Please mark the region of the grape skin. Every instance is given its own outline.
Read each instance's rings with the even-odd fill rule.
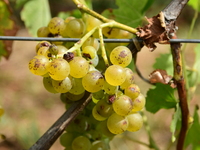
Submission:
[[[99,121],[107,120],[106,119],[106,118],[100,115],[97,111],[97,109],[95,105],[92,110],[92,114],[95,119]]]
[[[72,83],[69,77],[64,78],[66,79],[60,81],[59,79],[59,81],[55,80],[52,80],[52,84],[55,90],[60,93],[65,93],[69,91],[72,87]]]
[[[54,88],[52,84],[52,80],[50,76],[46,77],[43,77],[43,84],[46,90],[51,93],[58,93]]]
[[[75,150],[90,150],[91,146],[91,142],[90,141],[87,137],[83,136],[79,136],[75,138],[72,143],[72,149]]]
[[[135,112],[142,110],[144,108],[146,101],[146,100],[143,94],[140,93],[140,94],[137,98],[133,99],[133,107],[132,111]]]
[[[63,19],[58,17],[55,17],[51,19],[48,25],[48,27],[49,31],[53,34],[61,34],[63,31],[65,27],[65,24]]]
[[[127,87],[132,84],[134,84],[134,75],[133,71],[129,68],[125,68],[124,71],[125,69],[126,79],[125,80],[120,86],[121,89],[125,89]]]
[[[126,116],[129,123],[127,130],[127,131],[134,132],[139,130],[143,125],[143,120],[142,116],[138,113],[133,113],[129,114],[128,116]]]
[[[129,96],[131,99],[134,99],[139,96],[140,92],[140,88],[135,84],[133,84],[129,85],[129,86],[125,88],[125,95]]]

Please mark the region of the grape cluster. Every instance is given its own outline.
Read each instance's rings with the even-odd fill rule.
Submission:
[[[36,56],[31,59],[29,63],[29,69],[33,74],[43,76],[43,84],[46,90],[52,93],[61,93],[60,98],[65,104],[66,109],[68,109],[74,101],[80,100],[84,95],[86,91],[92,93],[92,101],[78,117],[73,121],[60,138],[60,143],[68,150],[109,150],[108,143],[116,134],[120,134],[126,131],[136,132],[143,126],[143,119],[139,111],[143,109],[145,105],[145,98],[141,92],[139,87],[135,84],[133,71],[128,67],[132,60],[132,52],[126,47],[126,43],[108,43],[102,46],[97,39],[99,33],[96,31],[82,43],[80,49],[70,50],[74,47],[74,43],[68,42],[55,42],[41,41],[36,46]],[[39,37],[54,37],[83,38],[85,34],[89,32],[96,27],[102,24],[102,22],[95,18],[89,15],[81,19],[70,17],[64,20],[57,17],[51,19],[48,26],[39,28],[37,33]],[[105,27],[102,31],[104,38],[132,38],[132,34],[123,30],[115,28]],[[106,54],[108,57],[109,66],[105,65],[100,47],[105,46]]]

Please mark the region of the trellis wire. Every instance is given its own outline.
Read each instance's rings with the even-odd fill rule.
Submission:
[[[0,40],[7,40],[24,41],[49,41],[66,42],[76,42],[80,40],[79,38],[58,38],[42,37],[24,37],[8,36],[0,36]],[[134,41],[134,40],[139,42],[143,42],[141,41],[143,40],[139,39],[133,38],[135,39],[104,39],[104,42],[107,43],[130,43]],[[169,42],[174,43],[200,43],[200,39],[170,39]]]

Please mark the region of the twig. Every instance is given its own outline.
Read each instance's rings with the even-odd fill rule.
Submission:
[[[44,134],[29,150],[48,150],[62,133],[72,120],[82,111],[91,100],[91,96],[87,91],[86,93],[82,99],[74,103],[59,119],[47,130]]]

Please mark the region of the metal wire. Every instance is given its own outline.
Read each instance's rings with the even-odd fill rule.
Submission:
[[[0,36],[0,40],[8,40],[25,41],[50,41],[67,42],[76,42],[80,40],[79,38],[58,38],[42,37],[24,37],[8,36]],[[139,41],[137,42],[142,42],[142,40],[134,39],[104,39],[104,42],[107,43],[130,43],[134,41],[135,40]],[[170,39],[169,42],[174,43],[200,43],[200,39]]]

